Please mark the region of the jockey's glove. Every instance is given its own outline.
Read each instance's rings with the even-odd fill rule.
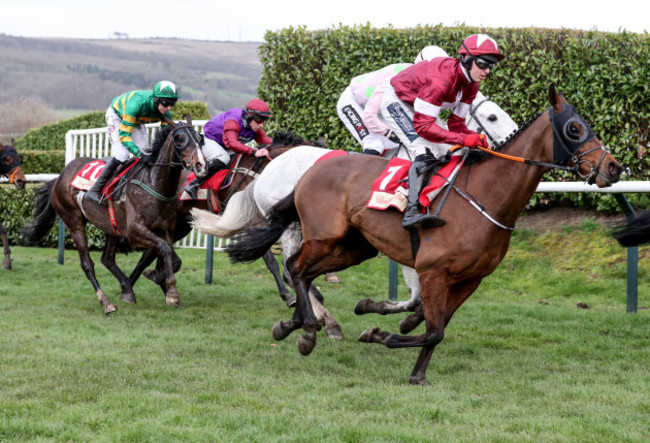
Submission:
[[[486,136],[483,134],[470,133],[472,134],[466,134],[463,145],[472,148],[484,147],[482,148],[488,148],[489,146]]]

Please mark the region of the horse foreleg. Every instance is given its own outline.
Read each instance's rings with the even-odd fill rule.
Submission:
[[[271,250],[269,250],[263,255],[263,259],[268,269],[273,276],[276,282],[280,296],[286,303],[288,307],[294,306],[296,301],[294,296],[289,292],[281,276],[279,266]]]
[[[116,263],[115,258],[118,239],[117,237],[107,235],[104,250],[101,259],[102,264],[114,275],[119,282],[121,290],[120,299],[131,304],[135,304],[136,300],[130,280],[119,267]]]
[[[154,249],[149,248],[144,251],[141,257],[136,266],[129,277],[132,287],[136,283],[140,276],[143,272],[153,261],[157,255]]]
[[[4,225],[0,224],[0,236],[2,240],[3,244],[4,252],[4,258],[2,264],[3,268],[9,270],[11,269],[11,252],[8,238],[6,229]]]
[[[360,300],[356,305],[354,309],[355,314],[360,315],[371,313],[386,315],[410,311],[414,311],[421,303],[421,291],[416,271],[412,268],[403,265],[401,266],[404,279],[409,289],[410,297],[409,301],[394,302],[396,301],[385,300],[378,302],[369,299]],[[409,331],[401,331],[405,333]]]
[[[407,334],[413,330],[425,319],[422,305],[421,303],[417,305],[414,313],[407,316],[400,322],[400,332],[403,334]]]
[[[310,297],[308,294],[311,281],[303,278],[293,278],[296,283],[296,292],[297,296],[296,309],[300,310],[300,315],[302,319],[302,328],[306,332],[297,339],[297,346],[300,353],[305,356],[310,354],[316,345],[316,332],[321,329],[321,325],[314,313]]]

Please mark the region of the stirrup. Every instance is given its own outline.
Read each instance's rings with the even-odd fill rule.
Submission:
[[[106,204],[106,200],[102,194],[100,194],[93,192],[86,192],[86,193],[83,198],[84,200],[88,200],[93,202],[97,204],[105,206]]]

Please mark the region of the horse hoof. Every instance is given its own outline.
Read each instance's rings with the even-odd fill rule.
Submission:
[[[111,303],[112,304],[110,304],[104,308],[104,312],[106,316],[107,315],[112,314],[112,313],[117,311],[118,309],[116,306]]]
[[[409,379],[409,383],[414,385],[427,386],[428,386],[428,382],[427,382],[425,377],[417,376],[411,376]]]
[[[143,276],[144,276],[148,279],[155,282],[156,278],[157,278],[158,272],[155,270],[146,270],[143,272]]]
[[[325,331],[326,335],[329,339],[342,341],[343,339],[344,341],[344,336],[340,327],[341,326],[337,324],[335,325],[326,327]]]
[[[309,332],[300,336],[297,341],[297,346],[299,351],[301,355],[306,356],[310,354],[313,350],[316,344],[316,336],[314,332]]]
[[[290,308],[295,306],[296,302],[296,297],[292,296],[293,295],[288,295],[285,299],[287,306],[288,307]]]
[[[357,315],[362,315],[368,313],[368,304],[373,303],[372,299],[366,298],[368,299],[361,300],[355,305],[354,309],[354,313]]]
[[[169,306],[174,307],[180,307],[181,303],[180,302],[180,298],[177,296],[166,296],[166,302]]]
[[[132,304],[136,304],[136,299],[134,294],[133,293],[127,294],[124,293],[120,295],[120,299],[127,303]]]
[[[358,341],[362,342],[371,343],[372,341],[372,337],[375,333],[379,331],[379,327],[374,327],[366,330],[359,336]]]
[[[284,339],[289,335],[290,331],[287,329],[282,321],[278,321],[273,327],[272,330],[272,334],[273,338],[277,341],[285,340]]]

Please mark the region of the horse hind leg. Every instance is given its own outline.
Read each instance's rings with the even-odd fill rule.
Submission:
[[[112,303],[110,301],[101,288],[96,278],[94,267],[94,264],[90,256],[85,237],[85,227],[81,225],[81,228],[71,229],[70,225],[66,224],[69,230],[77,248],[80,259],[82,269],[95,290],[99,302],[102,307],[105,314],[108,315],[118,310],[116,306]]]
[[[269,271],[273,276],[277,285],[280,296],[286,303],[289,308],[295,305],[295,298],[289,291],[283,280],[281,275],[279,266],[271,250],[270,249],[263,255],[263,259]]]
[[[0,224],[0,238],[2,239],[4,252],[4,258],[2,263],[2,267],[7,270],[11,270],[12,268],[11,252],[7,233],[6,229],[4,225]]]

